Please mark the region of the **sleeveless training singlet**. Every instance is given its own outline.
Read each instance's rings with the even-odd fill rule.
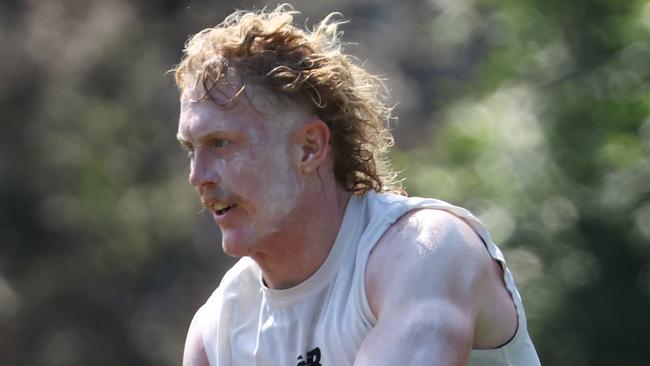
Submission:
[[[203,326],[203,342],[211,366],[339,366],[352,365],[360,345],[377,320],[371,312],[366,296],[365,281],[365,269],[371,250],[387,229],[409,210],[424,208],[445,210],[465,220],[483,240],[490,255],[502,264],[506,286],[514,301],[518,316],[518,327],[514,337],[505,345],[496,349],[471,351],[469,366],[534,366],[540,363],[528,333],[522,301],[501,252],[491,240],[485,226],[466,210],[435,199],[410,198],[371,191],[362,197],[351,195],[340,230],[330,253],[321,267],[308,279],[295,287],[283,290],[272,290],[263,284],[260,268],[251,258],[243,258],[229,270],[213,294],[197,314],[197,319]]]

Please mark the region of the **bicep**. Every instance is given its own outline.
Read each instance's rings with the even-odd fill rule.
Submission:
[[[183,366],[209,366],[209,362],[205,350],[203,340],[203,322],[202,315],[204,310],[201,308],[196,313],[189,328],[185,344],[183,356]]]
[[[472,347],[473,331],[473,323],[471,314],[452,303],[444,301],[438,301],[404,305],[391,310],[385,310],[375,326],[365,339],[356,357],[355,366],[407,365],[438,365],[452,366],[465,365]]]
[[[370,306],[378,322],[368,335],[358,355],[358,365],[388,365],[395,364],[414,365],[464,365],[472,348],[476,318],[481,298],[482,282],[489,265],[483,244],[473,231],[457,218],[447,213],[431,210],[423,210],[408,214],[389,229],[372,252],[366,270],[367,297]]]

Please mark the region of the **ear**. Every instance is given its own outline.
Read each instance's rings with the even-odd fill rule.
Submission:
[[[325,160],[329,151],[330,131],[329,127],[323,121],[316,119],[308,122],[299,127],[293,134],[294,141],[300,146],[302,155],[299,164],[299,169],[306,174],[314,174],[318,168]]]

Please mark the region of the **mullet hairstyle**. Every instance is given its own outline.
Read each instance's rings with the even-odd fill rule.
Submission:
[[[220,107],[227,108],[243,94],[247,83],[259,86],[275,95],[297,102],[316,114],[331,130],[330,143],[333,151],[335,176],[345,189],[356,195],[363,195],[370,190],[395,192],[406,194],[389,165],[385,155],[394,142],[388,127],[391,118],[391,108],[386,105],[385,88],[381,79],[367,72],[356,58],[343,53],[338,26],[346,22],[333,20],[339,13],[332,13],[310,30],[303,30],[293,25],[293,15],[297,14],[289,4],[283,4],[271,11],[235,11],[216,27],[203,30],[190,38],[186,43],[182,60],[174,69],[176,83],[181,92],[187,88],[203,87],[205,98],[209,98]],[[233,97],[225,101],[210,96],[233,72],[242,79],[242,85]]]

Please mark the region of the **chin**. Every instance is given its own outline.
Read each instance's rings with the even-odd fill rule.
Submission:
[[[239,257],[250,256],[252,253],[251,246],[249,242],[242,240],[237,240],[234,238],[229,238],[224,236],[222,239],[222,249],[225,254],[229,256],[235,257]]]
[[[247,255],[245,251],[241,248],[237,246],[233,246],[232,244],[228,244],[224,242],[223,244],[222,242],[222,249],[224,253],[225,254],[232,257],[242,257]]]
[[[222,248],[224,253],[230,256],[237,257],[243,257],[245,256],[252,257],[273,248],[277,241],[276,232],[269,230],[253,230],[253,228],[247,228],[243,230],[238,228],[222,228],[221,232],[222,236]]]

